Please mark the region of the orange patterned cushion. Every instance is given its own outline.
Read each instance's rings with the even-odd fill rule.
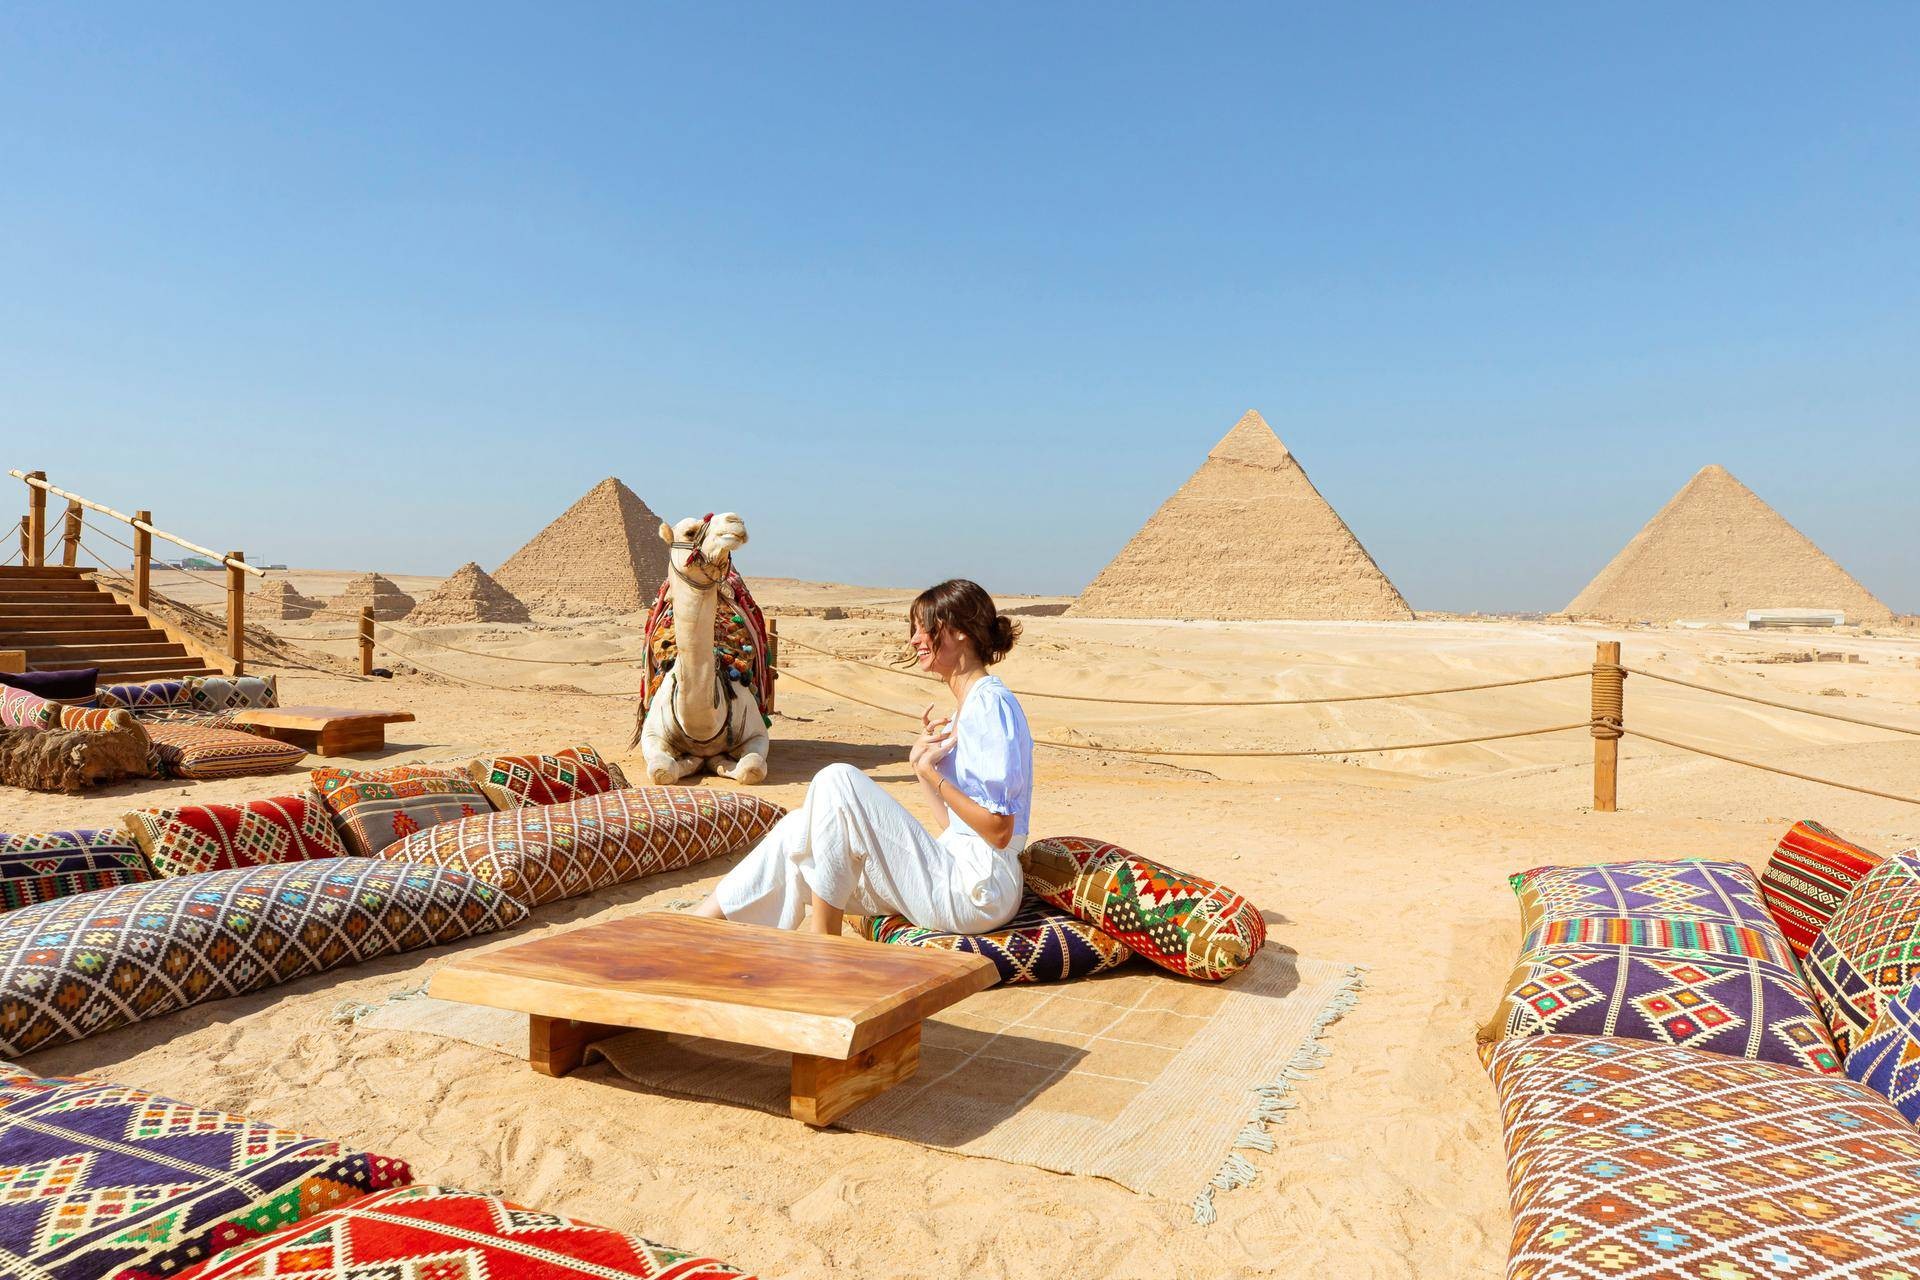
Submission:
[[[582,745],[551,754],[508,755],[477,758],[468,765],[468,771],[495,808],[502,810],[559,803],[585,798],[628,786],[626,779],[617,765],[604,761],[590,745]]]
[[[331,811],[350,852],[362,856],[375,856],[396,842],[438,824],[491,812],[491,805],[479,788],[465,773],[453,769],[416,765],[364,771],[332,767],[311,770],[312,779]]]

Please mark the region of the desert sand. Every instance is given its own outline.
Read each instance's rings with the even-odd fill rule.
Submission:
[[[557,1081],[479,1048],[336,1023],[336,1008],[413,988],[461,947],[422,952],[195,1009],[27,1058],[36,1071],[92,1073],[403,1156],[424,1174],[714,1253],[767,1276],[1348,1277],[1486,1277],[1501,1273],[1508,1227],[1497,1113],[1472,1040],[1512,959],[1518,929],[1507,873],[1535,865],[1648,855],[1730,857],[1761,864],[1788,822],[1810,816],[1883,850],[1920,842],[1920,809],[1758,773],[1627,739],[1619,813],[1590,812],[1590,739],[1581,731],[1543,738],[1323,760],[1150,759],[1040,748],[1034,834],[1092,833],[1240,888],[1269,912],[1271,945],[1370,968],[1359,1006],[1328,1031],[1329,1064],[1305,1080],[1254,1185],[1219,1197],[1216,1225],[1191,1226],[1186,1210],[1096,1179],[1074,1178],[627,1087],[599,1066]],[[999,673],[1017,690],[1223,699],[1411,689],[1585,668],[1598,638],[1621,639],[1627,661],[1708,683],[1903,724],[1920,724],[1920,634],[1789,634],[1460,621],[1261,623],[1116,621],[1057,616],[1064,599],[1004,601],[1025,615],[1026,637]],[[421,660],[456,677],[545,691],[483,689],[406,671],[390,681],[280,667],[285,700],[412,709],[418,722],[394,727],[384,764],[589,742],[631,765],[632,669],[531,664],[419,648]],[[1418,700],[1268,709],[1131,708],[1024,699],[1037,736],[1193,750],[1421,740],[1585,720],[1589,687],[1581,680]],[[1920,775],[1920,741],[1634,679],[1627,681],[1628,724],[1866,786],[1912,792]],[[792,804],[821,765],[847,759],[914,806],[901,720],[793,681],[782,682],[766,796]],[[898,611],[912,592],[767,580],[754,588],[785,639],[881,660],[905,639]],[[576,660],[633,657],[640,616],[426,627],[423,635],[504,657]],[[289,774],[216,783],[128,784],[82,797],[0,794],[6,829],[107,823],[132,805],[272,795],[302,781]],[[732,863],[727,858],[535,912],[537,930],[697,899]],[[916,711],[942,691],[911,678],[822,659],[788,643],[782,661],[796,675],[886,706]],[[350,623],[275,623],[315,653],[350,656]],[[330,598],[349,575],[292,572],[303,594]],[[402,590],[424,597],[435,580],[395,577]]]

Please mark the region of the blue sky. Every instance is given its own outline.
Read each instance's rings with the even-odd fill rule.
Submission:
[[[739,509],[754,535],[746,570],[904,586],[963,572],[1003,591],[1077,591],[1248,407],[1259,407],[1416,608],[1558,608],[1703,463],[1725,464],[1897,610],[1920,611],[1913,514],[1920,454],[1920,11],[1908,5],[1714,7],[931,5],[927,6],[338,5],[15,6],[0,14],[0,434],[6,466],[46,468],[56,481],[262,561],[440,573],[471,557],[491,568],[601,476],[619,474],[664,515]]]

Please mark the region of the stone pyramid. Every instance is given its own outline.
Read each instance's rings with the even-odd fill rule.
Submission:
[[[252,594],[247,604],[248,612],[260,618],[274,620],[309,620],[324,607],[324,601],[300,594],[287,580],[276,578],[263,582]]]
[[[1204,463],[1083,591],[1068,613],[1076,616],[1235,619],[1407,620],[1413,617],[1411,608],[1257,411],[1249,410],[1210,452]]]
[[[1841,610],[1848,622],[1891,621],[1891,611],[1765,502],[1721,466],[1703,467],[1628,543],[1565,609],[1569,615],[1619,621],[1742,620],[1749,609],[1804,607]]]
[[[523,623],[532,620],[526,605],[500,585],[475,562],[468,562],[421,600],[406,617],[410,623],[425,625],[474,622]]]
[[[375,620],[386,621],[397,620],[407,615],[415,603],[413,598],[400,590],[390,579],[376,573],[366,573],[350,579],[341,593],[327,600],[319,616],[330,619],[357,619],[363,606],[372,606]]]
[[[636,611],[649,607],[668,572],[667,549],[657,534],[661,519],[625,484],[611,476],[594,487],[493,572],[496,581],[536,612],[576,616],[595,613]]]

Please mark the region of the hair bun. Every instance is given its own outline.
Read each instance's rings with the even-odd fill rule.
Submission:
[[[1021,632],[1020,624],[1004,614],[997,614],[993,622],[992,637],[994,654],[987,660],[991,663],[1000,662],[1013,647]]]

